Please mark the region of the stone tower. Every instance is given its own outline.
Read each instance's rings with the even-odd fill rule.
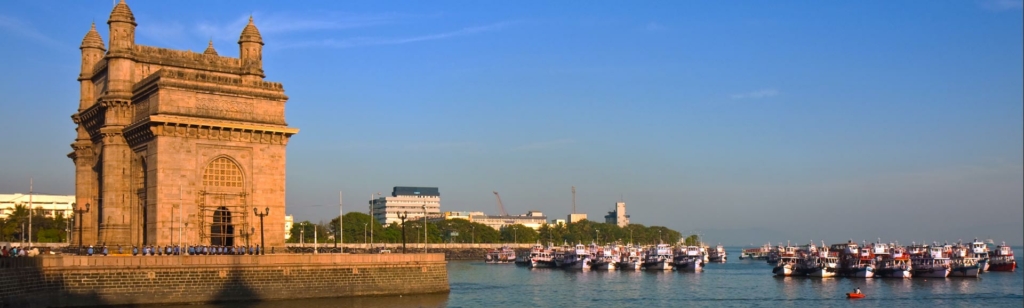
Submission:
[[[238,40],[240,56],[235,58],[219,56],[211,41],[203,53],[166,49],[135,44],[135,17],[123,0],[114,7],[108,22],[110,32],[109,51],[104,48],[102,39],[93,26],[82,41],[81,101],[78,111],[71,117],[79,127],[72,154],[67,155],[75,162],[77,209],[89,204],[89,211],[81,215],[82,245],[171,245],[178,244],[247,245],[260,243],[259,219],[252,210],[269,211],[262,226],[267,246],[282,246],[285,205],[285,157],[287,141],[299,130],[287,126],[283,115],[287,97],[281,84],[265,81],[262,66],[262,39],[251,17]]]

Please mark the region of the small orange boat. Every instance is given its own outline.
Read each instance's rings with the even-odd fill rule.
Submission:
[[[862,294],[854,293],[848,293],[846,294],[848,298],[864,298],[865,296],[865,295],[861,293]]]

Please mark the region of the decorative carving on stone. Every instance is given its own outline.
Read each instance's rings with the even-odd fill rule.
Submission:
[[[220,112],[227,112],[237,114],[249,114],[253,113],[254,109],[252,102],[238,101],[204,96],[196,97],[196,108],[202,110],[206,110]]]

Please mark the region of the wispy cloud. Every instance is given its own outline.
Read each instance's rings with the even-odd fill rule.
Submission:
[[[57,47],[59,48],[64,47],[64,44],[40,32],[29,24],[10,16],[0,15],[0,27],[3,31],[12,33],[52,47]]]
[[[986,9],[993,11],[998,11],[1017,10],[1024,9],[1024,0],[981,0],[981,6]]]
[[[480,144],[473,142],[439,142],[437,143],[419,143],[407,145],[404,148],[411,151],[441,151],[464,150],[471,150],[479,148]]]
[[[647,24],[645,28],[649,31],[657,31],[665,29],[665,27],[656,22],[654,22],[652,21]]]
[[[301,14],[289,12],[273,13],[253,13],[254,20],[262,35],[269,35],[313,31],[321,31],[340,30],[383,25],[399,22],[411,16],[395,13],[373,14],[358,14],[342,12],[328,12],[306,13]],[[247,23],[250,15],[242,15],[230,22],[225,23],[204,21],[196,24],[194,31],[200,35],[222,40],[236,39]]]
[[[575,140],[569,139],[559,139],[557,140],[546,141],[540,142],[532,143],[516,147],[512,150],[520,151],[539,150],[554,148],[569,144],[575,143]]]
[[[729,96],[733,99],[757,99],[776,96],[780,94],[779,90],[768,88],[770,89],[763,89],[751,92],[745,93],[733,94]]]
[[[515,22],[501,22],[482,26],[469,27],[458,30],[447,32],[415,36],[386,38],[376,37],[358,37],[338,40],[334,39],[317,40],[286,44],[281,48],[321,47],[342,48],[348,48],[361,46],[382,45],[394,45],[411,43],[445,39],[476,34],[499,30],[512,24]]]

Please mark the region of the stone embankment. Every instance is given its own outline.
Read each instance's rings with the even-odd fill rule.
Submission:
[[[439,253],[422,254],[283,254],[259,256],[154,256],[141,257],[119,256],[51,256],[0,259],[0,300],[0,307],[56,307],[195,303],[359,296],[446,293],[450,290],[444,255]]]

